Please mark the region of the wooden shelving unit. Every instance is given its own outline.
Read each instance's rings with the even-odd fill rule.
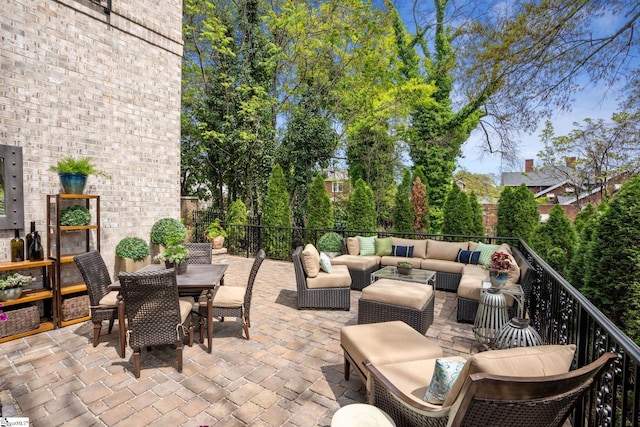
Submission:
[[[68,320],[63,320],[62,310],[65,299],[86,294],[87,289],[73,260],[74,256],[94,249],[100,251],[100,196],[92,195],[59,194],[47,196],[47,230],[48,234],[47,245],[47,255],[53,261],[55,269],[55,277],[53,282],[54,300],[54,305],[57,311],[58,326],[62,327],[89,320],[91,316],[84,316]],[[91,214],[92,221],[90,225],[80,226],[61,226],[60,221],[60,214],[65,207],[76,204],[83,206],[88,209]],[[68,246],[69,242],[74,244]]]
[[[12,308],[16,308],[30,305],[42,301],[43,305],[44,317],[41,317],[38,328],[25,332],[15,334],[0,338],[0,343],[47,331],[54,329],[57,323],[56,311],[54,307],[54,294],[52,290],[51,276],[52,261],[48,259],[40,261],[0,262],[0,273],[36,269],[41,269],[41,273],[43,289],[36,289],[24,290],[22,296],[15,300],[6,301],[2,302],[2,309],[6,312],[10,312]]]

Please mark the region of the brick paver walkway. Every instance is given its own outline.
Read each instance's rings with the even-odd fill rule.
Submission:
[[[351,311],[296,310],[295,277],[291,262],[265,260],[256,280],[251,311],[252,322],[250,342],[242,338],[242,325],[231,317],[222,323],[214,322],[214,349],[211,355],[200,342],[185,348],[183,373],[175,371],[175,349],[143,350],[141,378],[136,380],[132,371],[132,353],[129,347],[125,360],[118,356],[117,323],[112,334],[106,335],[106,322],[100,344],[95,348],[91,347],[92,324],[88,322],[0,344],[0,397],[5,417],[29,417],[32,426],[209,426],[328,426],[335,411],[344,405],[365,401],[364,387],[357,375],[352,374],[349,382],[343,378],[343,358],[339,341],[339,330],[343,325],[356,323],[359,291],[352,291]],[[438,341],[447,354],[467,355],[476,351],[470,326],[455,323],[455,294],[436,291],[435,320],[426,335]],[[224,285],[245,285],[253,260],[240,257],[227,256],[215,261],[229,264]]]

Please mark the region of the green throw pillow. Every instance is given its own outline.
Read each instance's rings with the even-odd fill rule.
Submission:
[[[375,238],[375,255],[380,256],[386,256],[391,255],[392,249],[392,237],[386,238]]]
[[[375,255],[376,251],[375,244],[375,236],[367,237],[357,236],[360,244],[360,255]]]
[[[480,265],[486,265],[491,263],[491,257],[495,251],[499,248],[499,245],[490,245],[479,242],[474,250],[480,252],[478,263]]]

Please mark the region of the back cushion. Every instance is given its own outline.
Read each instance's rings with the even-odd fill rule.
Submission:
[[[360,246],[359,241],[357,237],[350,237],[348,238],[347,239],[347,250],[349,255],[359,255],[360,251]]]
[[[468,250],[468,242],[445,242],[429,239],[427,241],[427,250],[426,259],[435,259],[451,261],[455,261],[459,250]]]
[[[310,278],[314,278],[318,276],[320,269],[320,255],[315,246],[311,244],[307,244],[304,248],[301,254],[301,259],[302,263],[306,276]]]
[[[400,238],[392,237],[392,246],[414,246],[413,257],[418,258],[422,258],[422,259],[426,258],[427,246],[427,241],[418,239],[404,239]]]
[[[576,346],[572,345],[548,345],[529,347],[521,347],[509,349],[488,351],[479,353],[469,358],[446,398],[443,406],[450,406],[456,399],[467,377],[476,373],[485,373],[504,376],[526,377],[545,376],[567,373],[573,360]]]

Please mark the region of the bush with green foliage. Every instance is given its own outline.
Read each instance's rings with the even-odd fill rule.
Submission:
[[[78,205],[71,205],[63,209],[60,214],[60,225],[65,226],[82,226],[89,225],[91,221],[91,215],[89,211],[86,207]]]
[[[154,257],[154,261],[159,262],[168,262],[174,264],[180,264],[188,260],[188,251],[184,245],[185,236],[177,229],[172,229],[166,237],[166,241],[165,246],[162,252]]]
[[[246,226],[248,219],[246,205],[239,199],[232,202],[229,206],[227,211],[227,215],[225,219],[227,226],[228,233],[230,236],[227,242],[227,247],[229,251],[233,253],[239,251],[243,243],[246,236]]]
[[[549,265],[564,277],[568,276],[569,267],[575,252],[576,241],[577,237],[572,224],[562,208],[559,204],[555,204],[550,211],[548,220],[536,228],[536,232],[532,235],[530,243],[536,253],[549,263]]]
[[[595,230],[598,224],[600,217],[609,205],[605,202],[601,202],[596,209],[590,204],[578,214],[574,220],[574,226],[579,229],[577,249],[571,263],[569,275],[571,284],[579,290],[584,286],[587,269],[585,268],[587,262],[589,249],[593,241]]]
[[[609,318],[640,346],[640,311],[637,304],[640,299],[640,247],[640,176],[636,176],[623,184],[620,190],[612,199],[600,218],[594,232],[593,239],[587,256],[585,284],[581,291]]]
[[[469,204],[471,213],[471,220],[469,230],[469,234],[473,236],[483,236],[486,234],[484,230],[484,218],[482,209],[475,193],[471,191],[468,195]]]
[[[395,197],[395,204],[393,212],[393,224],[392,228],[394,232],[405,232],[409,233],[413,232],[414,215],[410,197],[411,181],[411,175],[409,170],[405,169],[401,183],[398,185]]]
[[[540,216],[534,195],[524,184],[522,184],[514,189],[509,187],[505,187],[502,192],[498,203],[496,231],[497,236],[504,237],[513,237],[520,238],[526,242],[530,242],[533,233],[539,223]]]
[[[444,220],[442,230],[442,234],[459,235],[466,235],[470,234],[471,218],[471,212],[468,198],[466,194],[462,191],[458,185],[454,184],[448,194],[444,204],[443,210]]]
[[[149,244],[144,240],[138,237],[125,237],[116,245],[115,252],[116,257],[127,258],[137,261],[147,258],[150,254]]]
[[[263,209],[264,240],[263,238],[264,249],[268,256],[278,259],[287,259],[289,255],[289,251],[291,239],[291,223],[290,200],[287,190],[286,181],[283,170],[278,163],[273,168],[270,178],[267,185],[267,193],[264,200]]]
[[[97,175],[110,178],[110,175],[97,169],[93,163],[91,157],[86,157],[78,159],[71,157],[66,157],[58,161],[56,165],[51,167],[51,170],[58,173],[69,173],[83,175]]]
[[[318,251],[331,252],[341,252],[342,248],[342,236],[335,232],[329,232],[324,234],[318,239],[317,243],[317,247]]]
[[[367,232],[376,230],[376,219],[377,217],[375,208],[373,192],[365,183],[362,179],[358,179],[355,183],[352,193],[350,195],[347,209],[348,219],[348,229],[365,235],[376,234]]]
[[[205,231],[206,237],[211,240],[219,236],[226,238],[227,236],[226,232],[220,223],[220,218],[215,218],[207,227]]]
[[[166,245],[168,237],[177,233],[182,236],[182,241],[186,240],[186,229],[182,223],[177,219],[168,217],[157,220],[153,225],[150,234],[150,240],[152,244],[162,245]]]
[[[324,183],[324,179],[322,175],[318,174],[314,179],[310,187],[307,215],[307,228],[325,230],[330,230],[334,228],[334,220],[333,209],[330,197]]]

